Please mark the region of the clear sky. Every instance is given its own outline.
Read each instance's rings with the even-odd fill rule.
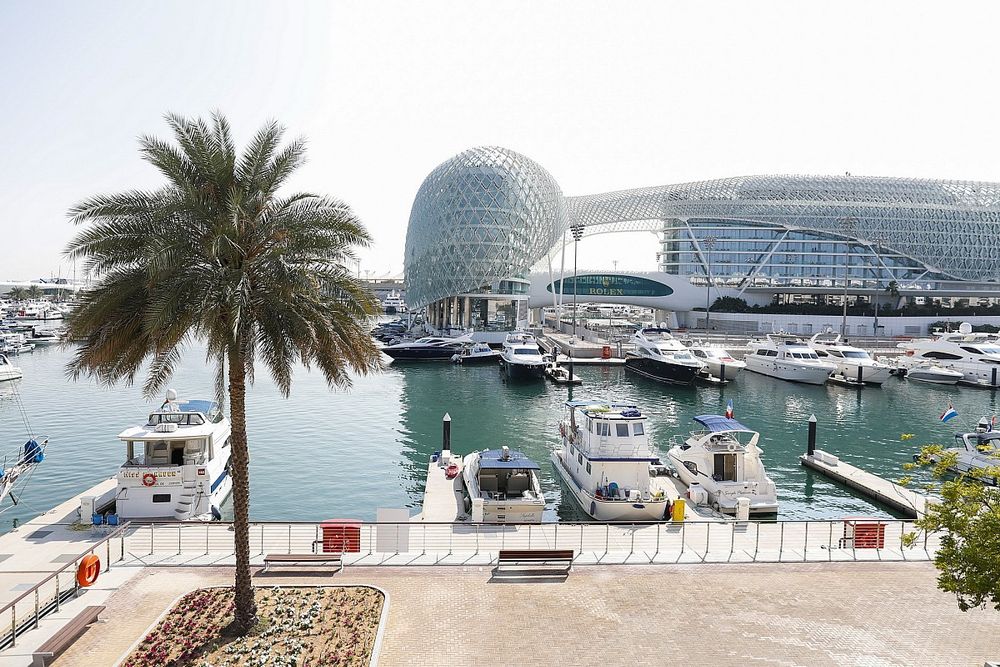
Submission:
[[[275,118],[310,141],[310,160],[291,185],[341,197],[356,209],[374,236],[374,246],[363,254],[362,270],[378,274],[401,271],[406,224],[414,195],[429,170],[455,153],[477,144],[505,145],[542,163],[569,195],[755,173],[863,174],[1000,181],[1000,125],[997,121],[1000,6],[995,3],[842,2],[407,2],[46,2],[2,0],[0,12],[0,280],[73,273],[61,252],[73,232],[65,211],[90,194],[159,184],[157,173],[138,158],[135,138],[144,133],[166,135],[163,112],[199,115],[222,109],[244,141],[266,119]],[[580,266],[655,269],[654,236],[641,234],[587,239],[580,246]]]

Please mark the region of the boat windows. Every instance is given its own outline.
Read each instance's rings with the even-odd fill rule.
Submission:
[[[974,354],[982,354],[982,353],[979,349],[971,347],[965,346],[960,346],[961,349],[967,352]]]
[[[695,349],[694,351],[693,349],[693,353],[696,357],[703,358],[708,358],[708,356],[705,352],[701,350]]]
[[[922,354],[921,357],[944,360],[957,360],[962,359],[963,356],[940,351],[931,350]]]
[[[628,437],[629,433],[628,424],[626,423],[616,423],[616,437]]]
[[[644,427],[643,423],[639,422],[635,422],[633,425],[633,435],[644,435]]]
[[[586,464],[586,470],[589,475],[591,472],[591,463],[588,461]]]
[[[171,500],[171,494],[167,493],[162,493],[160,494],[153,494],[152,498],[152,502],[157,503],[169,503]]]
[[[514,355],[538,355],[539,353],[538,348],[514,348]]]
[[[578,459],[578,463],[582,464],[583,462],[583,460],[582,453],[578,453],[577,457]]]
[[[610,424],[606,422],[597,422],[597,427],[596,434],[600,436],[610,437]]]
[[[867,352],[860,350],[847,350],[843,352],[843,356],[847,358],[856,359],[866,359],[870,358]]]
[[[692,474],[696,475],[700,474],[697,465],[692,461],[684,461],[684,465]]]

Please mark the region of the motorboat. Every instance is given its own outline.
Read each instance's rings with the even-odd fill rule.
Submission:
[[[954,385],[963,379],[964,375],[961,371],[945,368],[933,363],[925,362],[926,363],[912,365],[904,368],[904,375],[907,379],[934,384]]]
[[[759,434],[731,418],[715,415],[702,415],[693,418],[702,428],[693,432],[683,442],[675,444],[667,453],[667,457],[677,472],[678,476],[688,487],[689,500],[695,504],[710,505],[719,512],[735,514],[741,502],[747,505],[749,514],[771,514],[777,512],[778,506],[775,483],[768,477],[761,458],[762,451],[758,446]]]
[[[517,331],[507,335],[503,343],[500,358],[500,365],[505,375],[511,379],[528,379],[543,378],[546,362],[534,336],[528,333]]]
[[[647,432],[647,419],[634,404],[581,401],[567,401],[567,416],[559,424],[561,447],[551,454],[554,468],[577,503],[588,516],[599,521],[658,521],[664,518],[669,502],[667,494],[651,485],[651,466],[661,462],[650,441]]]
[[[564,385],[582,385],[582,379],[569,371],[569,369],[561,365],[556,360],[550,360],[545,367],[544,373],[547,378],[555,384]]]
[[[973,333],[970,323],[962,323],[958,332],[941,333],[932,338],[915,340],[898,343],[897,348],[903,349],[903,355],[900,359],[900,364],[909,367],[930,362],[943,368],[961,372],[963,376],[959,381],[964,384],[993,388],[1000,387],[1000,340],[996,334]]]
[[[467,344],[472,342],[469,337],[457,338],[448,338],[431,336],[420,338],[414,341],[403,342],[383,347],[381,351],[398,361],[448,361]]]
[[[982,483],[994,486],[1000,485],[1000,435],[1000,431],[993,431],[993,419],[983,418],[978,423],[975,430],[970,433],[955,433],[956,446],[944,450],[944,454],[954,455],[953,463],[949,465],[949,470],[956,474],[968,474],[976,470],[975,478]],[[940,456],[932,456],[933,460],[938,461]],[[919,459],[921,455],[916,455],[914,459]]]
[[[45,331],[39,332],[32,328],[30,336],[26,338],[26,342],[36,346],[40,346],[57,344],[61,342],[61,337],[56,331]]]
[[[538,476],[539,465],[522,453],[504,446],[499,449],[490,449],[464,456],[462,475],[469,499],[466,503],[473,522],[482,523],[540,523],[545,505],[545,499]]]
[[[178,400],[176,392],[168,390],[163,404],[149,415],[144,425],[128,428],[117,436],[127,445],[126,461],[119,469],[114,497],[117,515],[123,519],[209,520],[221,517],[220,507],[232,490],[232,481],[229,471],[231,425],[219,403],[209,400]]]
[[[841,342],[840,335],[827,332],[816,334],[810,338],[809,346],[817,355],[820,359],[834,364],[837,368],[830,377],[840,379],[848,383],[870,385],[880,385],[890,377],[890,367],[871,358],[867,351]]]
[[[628,353],[625,360],[626,367],[648,378],[667,383],[687,385],[692,383],[705,366],[701,361],[697,360],[689,349],[671,335],[669,329],[654,327],[639,329],[631,339],[634,350]]]
[[[736,359],[725,349],[719,346],[709,344],[698,341],[685,341],[687,348],[695,358],[704,365],[709,378],[724,382],[735,380],[746,367],[745,362]]]
[[[818,385],[824,384],[837,367],[832,363],[821,360],[815,352],[808,345],[797,338],[776,334],[769,334],[762,338],[751,339],[748,344],[749,351],[744,360],[747,370],[761,374],[785,380]]]
[[[466,365],[497,364],[500,356],[500,352],[491,348],[486,342],[479,342],[466,345],[460,350],[451,356],[451,362]]]
[[[0,354],[0,381],[9,381],[19,379],[23,377],[23,371],[18,367],[13,365],[5,355]]]
[[[385,314],[390,315],[400,313],[406,313],[408,309],[399,292],[392,289],[382,302],[382,306]]]

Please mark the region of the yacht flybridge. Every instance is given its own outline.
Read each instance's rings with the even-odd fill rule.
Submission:
[[[929,362],[943,368],[963,373],[960,383],[985,387],[1000,387],[1000,338],[997,334],[973,333],[970,323],[962,323],[958,332],[940,334],[930,339],[918,339],[897,344],[897,348],[904,350],[904,354],[899,360],[900,365],[907,368],[920,366]]]
[[[891,369],[888,365],[880,363],[871,358],[865,350],[841,342],[839,334],[819,333],[811,337],[809,345],[820,359],[834,364],[836,369],[831,377],[853,384],[880,385],[889,378]]]
[[[741,502],[745,504],[749,514],[763,514],[776,513],[778,508],[776,487],[765,471],[758,446],[759,434],[730,418],[714,415],[701,415],[693,418],[703,429],[692,432],[686,440],[673,446],[667,453],[667,457],[676,470],[680,479],[688,486],[690,499],[693,504],[710,504],[716,510],[731,514],[736,513]]]
[[[819,385],[824,384],[837,367],[831,363],[821,360],[814,351],[798,338],[769,333],[765,338],[752,339],[748,344],[749,350],[744,359],[747,370],[785,380]]]
[[[504,445],[502,448],[475,452],[465,457],[463,463],[463,480],[471,502],[471,520],[480,523],[541,523],[545,500],[538,477],[539,466],[523,454]]]
[[[631,339],[635,349],[626,356],[625,367],[642,375],[658,381],[675,384],[691,384],[705,366],[679,341],[673,337],[668,329],[651,327],[640,329]]]
[[[561,447],[552,453],[553,466],[581,508],[591,517],[600,521],[658,521],[664,517],[669,501],[663,490],[652,487],[650,467],[660,461],[646,434],[646,417],[632,404],[567,401],[567,417],[560,424]]]
[[[150,414],[145,424],[127,429],[118,436],[127,446],[127,460],[119,469],[115,498],[117,514],[123,519],[152,519],[207,520],[221,517],[220,506],[231,491],[232,481],[228,472],[231,426],[218,403],[208,400],[178,400],[176,392],[168,389],[164,405]]]

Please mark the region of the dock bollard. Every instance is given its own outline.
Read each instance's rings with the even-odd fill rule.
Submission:
[[[807,455],[811,457],[814,455],[816,447],[817,419],[813,413],[808,420],[808,434]]]
[[[451,417],[447,412],[443,418],[443,433],[442,452],[451,450]]]
[[[569,351],[569,368],[568,366],[570,380],[574,379],[574,370],[572,350],[571,348]]]

